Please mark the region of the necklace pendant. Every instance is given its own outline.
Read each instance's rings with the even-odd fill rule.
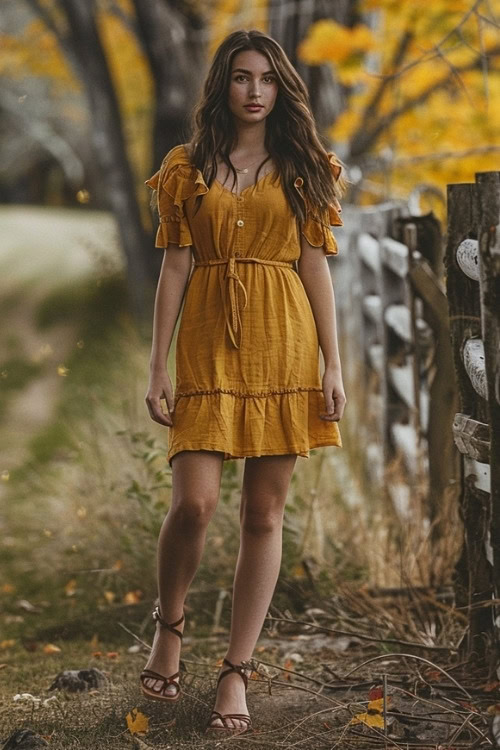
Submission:
[[[245,174],[249,173],[248,172],[248,169],[246,168],[244,169],[242,169],[241,172]]]

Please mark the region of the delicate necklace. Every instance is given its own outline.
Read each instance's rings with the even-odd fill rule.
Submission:
[[[250,164],[246,167],[241,169],[235,167],[235,171],[238,173],[248,174],[249,168],[255,164],[260,160],[258,159],[255,160],[255,161]]]

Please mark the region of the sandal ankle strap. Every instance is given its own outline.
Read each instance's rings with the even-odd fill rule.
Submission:
[[[222,678],[229,674],[234,672],[240,675],[244,682],[246,691],[248,687],[248,678],[245,670],[248,669],[241,665],[236,665],[232,663],[225,657],[222,662],[227,665],[229,668],[222,672],[219,676],[217,682],[217,686],[218,686]]]
[[[179,625],[184,621],[185,617],[184,612],[180,619],[175,622],[171,623],[166,622],[161,615],[160,611],[159,606],[156,606],[152,613],[152,616],[155,621],[159,622],[161,627],[167,629],[171,632],[175,634],[182,640],[183,638],[183,633],[178,630],[174,627]]]

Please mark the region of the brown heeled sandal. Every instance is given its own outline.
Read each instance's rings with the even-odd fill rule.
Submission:
[[[230,735],[241,734],[250,731],[252,728],[250,715],[246,714],[222,714],[213,710],[204,733],[224,733],[224,735]],[[245,672],[245,667],[241,665],[234,665],[224,657],[223,662],[229,667],[220,674],[217,681],[217,689],[222,678],[231,673],[235,672],[241,676],[244,682],[246,692],[248,685],[248,678]],[[245,723],[245,727],[238,728],[227,724],[227,719],[236,719]],[[217,719],[221,721],[222,726],[214,725],[213,722]]]
[[[180,698],[181,692],[180,684],[176,681],[180,674],[179,670],[170,676],[166,677],[152,670],[145,669],[140,674],[140,678],[142,692],[148,699],[157,700],[168,702],[175,702]],[[162,618],[158,605],[152,614],[154,620],[160,623],[160,628],[166,628],[171,632],[175,634],[182,640],[183,636],[182,632],[175,628],[185,620],[184,612],[179,621],[169,624]],[[159,689],[155,688],[147,688],[144,684],[144,679],[152,679],[164,682]],[[167,688],[171,685],[175,685],[177,691],[172,694],[166,693]]]

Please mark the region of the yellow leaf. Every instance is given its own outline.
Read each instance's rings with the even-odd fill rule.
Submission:
[[[149,726],[149,720],[147,716],[141,712],[135,707],[132,711],[127,714],[126,718],[127,726],[131,734],[147,733]]]
[[[76,579],[70,579],[72,580],[68,581],[64,588],[65,588],[65,592],[67,596],[74,596],[76,591]]]
[[[384,699],[382,698],[369,701],[368,705],[367,712],[358,715],[351,720],[350,724],[363,723],[372,726],[382,728],[384,727],[384,722],[382,713],[383,711]],[[388,695],[387,703],[391,703],[391,697]]]
[[[142,597],[142,593],[139,589],[134,591],[130,591],[125,594],[123,600],[125,604],[135,604],[139,603]]]
[[[112,604],[114,600],[116,595],[115,594],[113,591],[104,591],[103,594],[106,600],[109,604]]]
[[[366,713],[359,714],[351,720],[351,724],[361,723],[365,723],[366,725],[371,726],[382,728],[384,727],[384,723],[383,718],[381,714],[377,712],[372,714]]]
[[[2,593],[11,593],[15,591],[15,586],[9,583],[6,583],[2,585],[1,589]]]
[[[95,633],[89,643],[89,644],[93,649],[97,649],[98,643],[99,645],[99,638],[97,633]]]
[[[43,652],[50,655],[50,654],[54,654],[62,652],[61,651],[61,649],[57,646],[53,644],[46,644],[43,648]]]
[[[7,649],[11,647],[16,643],[15,639],[8,639],[0,641],[0,649]]]

